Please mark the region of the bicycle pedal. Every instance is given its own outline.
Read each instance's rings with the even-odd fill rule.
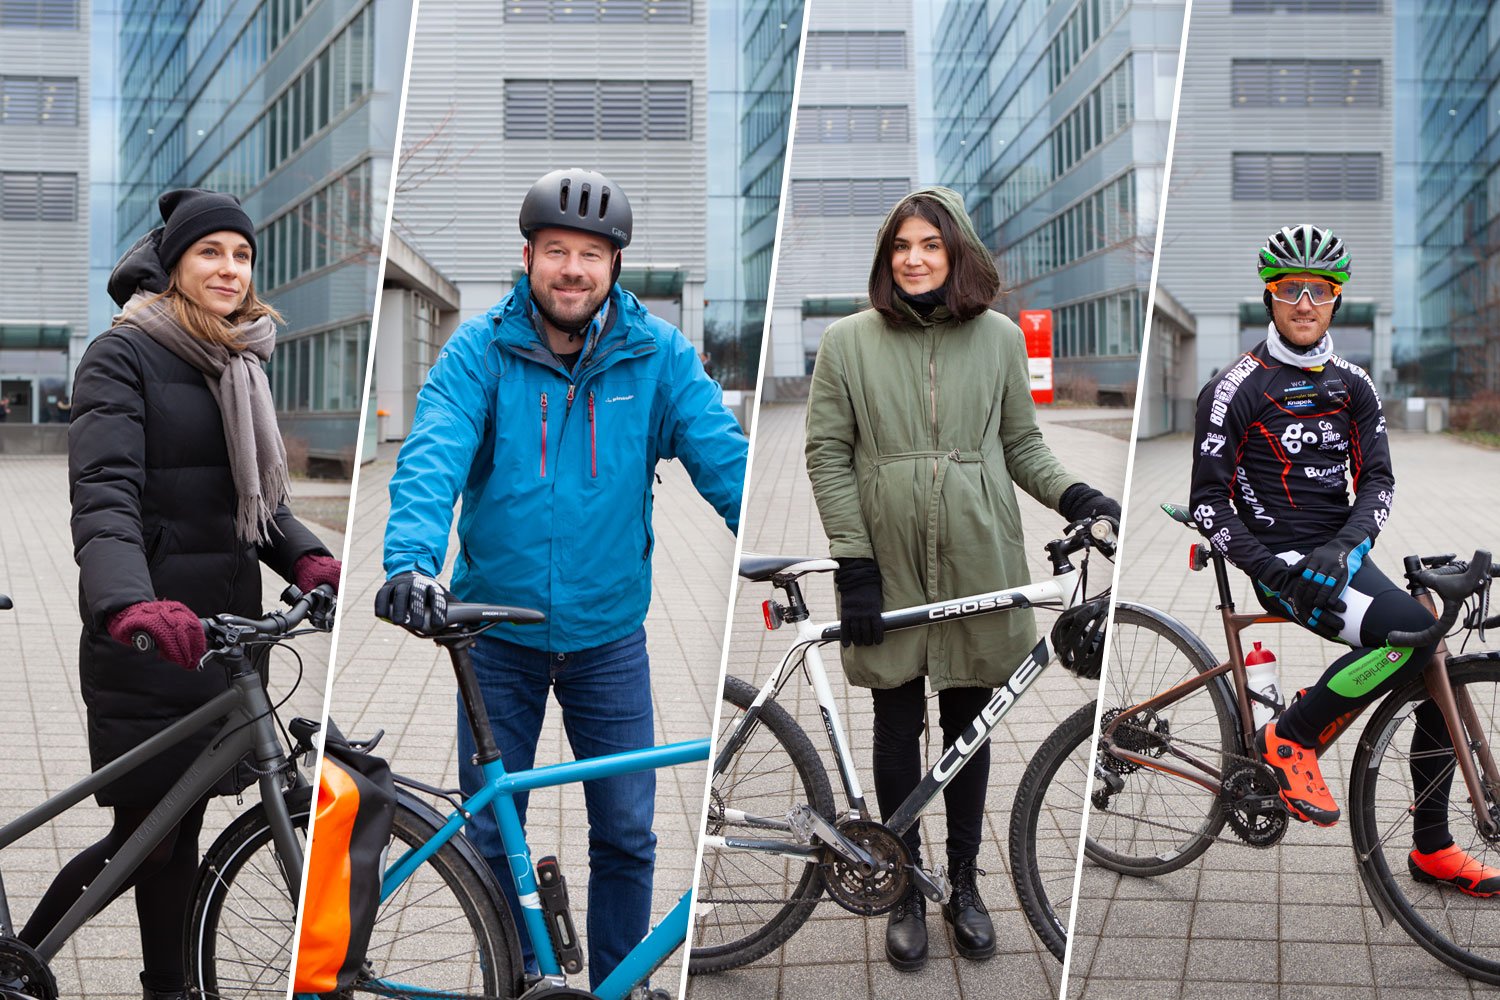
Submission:
[[[926,898],[939,903],[944,902],[949,896],[950,886],[946,876],[946,867],[941,865],[935,866],[930,873],[919,866],[912,865],[912,877],[918,889]]]
[[[559,967],[569,975],[580,973],[583,966],[582,950],[570,912],[566,881],[555,856],[546,856],[537,863],[538,894],[551,936]]]

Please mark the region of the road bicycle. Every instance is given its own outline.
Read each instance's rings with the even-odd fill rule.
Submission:
[[[1252,625],[1285,622],[1275,615],[1235,613],[1225,557],[1204,541],[1190,550],[1192,570],[1213,566],[1229,657],[1221,660],[1188,627],[1156,608],[1120,601],[1114,611],[1097,738],[1094,705],[1086,706],[1060,725],[1030,763],[1017,796],[1062,812],[1089,813],[1084,853],[1090,863],[1125,876],[1150,877],[1181,869],[1221,840],[1267,849],[1280,842],[1289,825],[1276,777],[1254,749],[1253,701],[1279,712],[1282,706],[1247,688],[1240,634]],[[1468,977],[1500,985],[1500,900],[1472,898],[1451,887],[1419,882],[1408,870],[1413,808],[1450,784],[1449,824],[1457,844],[1485,863],[1500,866],[1500,773],[1490,742],[1500,723],[1500,651],[1450,655],[1444,640],[1457,624],[1482,638],[1500,619],[1487,617],[1492,558],[1482,550],[1466,563],[1452,554],[1403,560],[1408,589],[1438,620],[1418,633],[1390,633],[1389,648],[1439,644],[1421,677],[1393,691],[1375,705],[1353,755],[1348,810],[1357,870],[1383,925],[1393,919],[1427,951]],[[1035,885],[1026,915],[1058,956],[1066,945],[1064,927],[1048,917],[1053,893]],[[1431,748],[1435,734],[1420,722],[1416,707],[1431,698],[1458,752],[1412,749],[1414,736]],[[1447,762],[1437,780],[1419,787],[1410,766],[1420,755]],[[1184,505],[1161,505],[1174,520],[1195,527]],[[1347,727],[1359,713],[1338,721]],[[1219,836],[1227,824],[1234,836]]]
[[[291,607],[257,620],[226,614],[202,620],[209,648],[198,669],[223,669],[230,685],[224,692],[122,756],[0,828],[0,850],[9,846],[132,770],[217,723],[216,735],[44,940],[32,949],[16,938],[3,886],[0,882],[0,1000],[58,1000],[58,989],[49,965],[68,938],[103,908],[167,833],[228,774],[247,766],[259,781],[260,803],[234,820],[208,849],[197,872],[184,940],[190,981],[204,998],[285,997],[311,790],[296,762],[310,755],[315,722],[293,720],[288,734],[281,733],[256,654],[295,636],[331,630],[337,605],[333,590],[325,585],[305,594],[291,586],[282,596]],[[149,635],[137,632],[132,643],[143,653],[153,648]],[[11,608],[10,598],[0,597],[0,608]]]
[[[567,976],[583,971],[583,949],[572,919],[565,880],[553,856],[534,864],[513,796],[533,790],[708,760],[709,740],[699,739],[518,771],[507,771],[494,739],[469,650],[478,636],[497,626],[539,624],[546,619],[541,612],[523,608],[449,602],[443,631],[435,635],[419,632],[448,651],[456,675],[460,700],[476,740],[476,759],[488,783],[470,798],[393,772],[397,794],[389,865],[382,875],[380,900],[363,971],[353,986],[337,995],[370,994],[389,997],[482,1000],[523,997],[527,1000],[625,1000],[683,944],[691,909],[691,891],[684,891],[675,906],[592,992],[567,985]],[[489,864],[461,831],[477,811],[488,808],[494,812],[523,914],[519,927]],[[540,973],[528,974],[522,961],[521,933],[530,940]],[[444,800],[453,810],[444,817],[426,798]],[[370,750],[378,738],[352,745]]]
[[[726,676],[707,815],[689,971],[694,974],[732,969],[761,958],[788,940],[812,913],[824,893],[842,908],[864,917],[887,912],[915,885],[927,898],[942,902],[949,892],[943,868],[916,866],[902,838],[1054,659],[1048,635],[1040,639],[954,745],[948,748],[885,824],[870,814],[819,648],[840,638],[840,623],[815,623],[801,590],[801,577],[838,568],[832,559],[744,554],[739,575],[749,582],[768,582],[783,592],[786,602],[768,601],[762,606],[768,630],[794,623],[796,639],[758,690],[739,678]],[[885,612],[882,617],[886,631],[925,627],[975,616],[1031,608],[1066,610],[1091,604],[1101,617],[1107,607],[1108,589],[1086,598],[1088,560],[1091,552],[1114,556],[1114,521],[1098,517],[1073,524],[1062,537],[1045,545],[1054,575],[1043,582]],[[827,772],[809,737],[775,698],[800,670],[816,697],[845,798],[844,810],[838,813]]]

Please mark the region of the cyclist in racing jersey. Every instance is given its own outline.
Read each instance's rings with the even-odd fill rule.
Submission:
[[[1392,507],[1394,480],[1380,399],[1366,371],[1334,354],[1329,328],[1352,270],[1343,240],[1327,229],[1305,223],[1272,233],[1258,253],[1257,267],[1270,320],[1266,341],[1249,350],[1207,385],[1198,397],[1191,499],[1194,520],[1213,545],[1254,581],[1253,591],[1265,609],[1351,648],[1281,714],[1257,733],[1257,748],[1277,776],[1283,802],[1293,817],[1327,827],[1341,814],[1320,773],[1318,757],[1365,707],[1391,689],[1420,674],[1436,646],[1390,647],[1385,639],[1392,631],[1419,631],[1433,622],[1431,613],[1378,569],[1368,554]],[[1452,743],[1436,705],[1426,700],[1418,709],[1410,763],[1416,798],[1410,872],[1419,881],[1449,883],[1472,895],[1500,895],[1500,869],[1480,864],[1452,841],[1447,822]]]

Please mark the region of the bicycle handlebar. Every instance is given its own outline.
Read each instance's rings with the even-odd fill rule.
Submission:
[[[1456,621],[1465,599],[1474,593],[1486,580],[1490,573],[1492,558],[1489,552],[1480,550],[1475,553],[1467,568],[1459,564],[1450,564],[1421,570],[1411,575],[1412,581],[1430,589],[1442,599],[1442,614],[1432,625],[1423,630],[1412,632],[1394,631],[1387,636],[1387,645],[1416,647],[1434,643],[1446,635]]]
[[[290,585],[281,597],[290,605],[287,611],[274,611],[259,620],[226,614],[198,620],[205,631],[209,652],[226,650],[253,636],[284,636],[313,615],[313,627],[323,631],[331,630],[336,606],[336,592],[329,584],[321,584],[312,591],[303,593]],[[131,635],[132,647],[141,652],[153,652],[157,644],[148,632],[137,631]]]

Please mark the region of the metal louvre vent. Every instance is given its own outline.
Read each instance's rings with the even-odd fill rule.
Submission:
[[[1379,13],[1381,9],[1380,0],[1233,0],[1231,10],[1233,14],[1338,14]]]
[[[909,142],[909,119],[907,106],[901,105],[886,106],[803,106],[798,109],[797,140],[822,143],[850,143]]]
[[[78,79],[69,77],[0,76],[0,125],[78,126]]]
[[[692,24],[692,0],[507,0],[504,4],[504,18],[507,23],[654,23]]]
[[[505,138],[545,140],[690,140],[692,128],[692,85],[690,81],[591,81],[507,80],[505,86]]]
[[[1236,107],[1380,107],[1382,103],[1382,63],[1378,60],[1234,60],[1232,64],[1231,104]]]
[[[911,191],[910,178],[856,178],[852,179],[794,179],[791,184],[792,213],[801,216],[884,216],[894,204]]]
[[[1232,197],[1236,200],[1378,200],[1381,196],[1381,153],[1234,153],[1232,163]]]
[[[0,0],[0,27],[15,28],[36,28],[52,30],[74,30],[79,28],[79,9],[78,0]]]
[[[76,173],[0,172],[0,217],[7,221],[76,221],[78,216],[78,178]]]
[[[907,69],[906,38],[903,31],[808,31],[804,67],[809,69]]]

